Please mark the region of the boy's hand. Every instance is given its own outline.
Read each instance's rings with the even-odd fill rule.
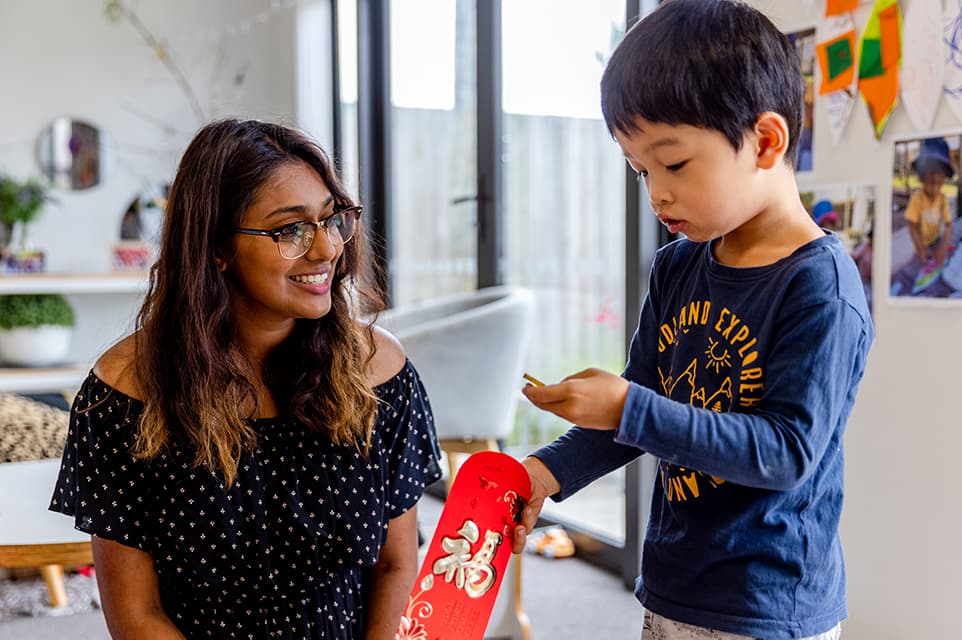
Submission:
[[[513,547],[513,553],[520,553],[524,550],[527,536],[534,527],[543,507],[544,499],[560,491],[560,486],[553,474],[542,461],[534,457],[529,457],[521,462],[528,473],[531,483],[531,496],[524,510],[521,525],[515,527],[515,533]]]
[[[538,408],[551,412],[567,421],[584,428],[603,430],[614,430],[619,426],[630,382],[619,376],[596,368],[590,368],[567,377],[559,383],[541,386],[527,384],[521,392]]]

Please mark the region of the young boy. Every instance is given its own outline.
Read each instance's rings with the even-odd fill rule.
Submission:
[[[686,237],[659,250],[623,377],[590,368],[553,385],[524,387],[533,404],[578,425],[524,461],[535,488],[514,548],[520,550],[547,496],[560,500],[646,451],[659,459],[660,481],[656,483],[636,594],[647,611],[642,639],[745,638],[837,638],[846,615],[844,566],[838,532],[843,490],[843,434],[874,334],[857,269],[836,237],[819,229],[800,202],[793,172],[804,88],[794,48],[764,15],[736,0],[669,0],[629,31],[608,64],[601,83],[604,120],[630,164],[643,179],[655,214],[670,231]]]

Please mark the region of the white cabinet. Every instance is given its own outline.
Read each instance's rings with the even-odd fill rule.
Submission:
[[[54,368],[0,368],[0,392],[36,393],[74,390],[78,387],[98,356],[113,343],[133,329],[135,317],[147,288],[147,277],[144,273],[58,274],[36,274],[0,275],[0,294],[64,293],[74,308],[76,319],[67,365]]]

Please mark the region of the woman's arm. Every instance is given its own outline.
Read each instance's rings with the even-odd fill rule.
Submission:
[[[389,521],[386,541],[380,551],[380,556],[372,571],[371,590],[369,601],[365,640],[394,640],[401,616],[418,572],[417,545],[417,511],[416,506]]]
[[[101,601],[109,632],[114,640],[135,640],[140,638],[155,640],[184,640],[185,636],[177,629],[164,612],[161,603],[157,577],[152,557],[149,553],[92,535],[92,546]]]

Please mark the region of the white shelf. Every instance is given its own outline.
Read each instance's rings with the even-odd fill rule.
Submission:
[[[35,393],[60,392],[65,390],[74,391],[78,389],[88,373],[88,368],[77,365],[54,368],[0,368],[0,392],[15,393]]]
[[[147,274],[143,272],[128,273],[55,274],[51,273],[25,274],[0,274],[0,294],[28,294],[51,293],[74,294],[123,293],[146,293],[148,283]]]

